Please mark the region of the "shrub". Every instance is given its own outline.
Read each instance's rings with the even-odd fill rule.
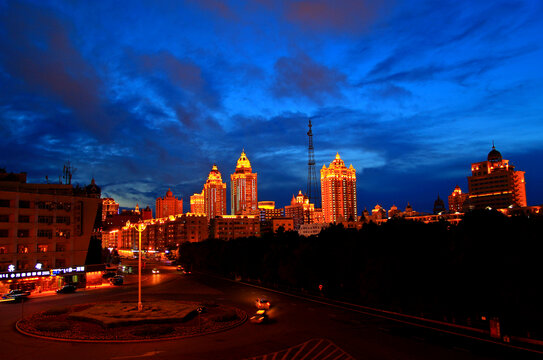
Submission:
[[[55,321],[50,321],[48,322],[43,322],[39,323],[36,325],[36,329],[40,331],[55,332],[59,332],[67,330],[71,327],[70,326],[67,322]]]
[[[210,320],[217,322],[226,322],[236,320],[239,318],[237,313],[234,309],[230,309],[214,315],[210,317]]]

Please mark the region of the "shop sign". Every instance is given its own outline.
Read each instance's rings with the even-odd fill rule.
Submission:
[[[50,271],[52,276],[60,275],[69,274],[77,272],[85,272],[85,266],[79,266],[75,267],[61,268],[53,269]]]

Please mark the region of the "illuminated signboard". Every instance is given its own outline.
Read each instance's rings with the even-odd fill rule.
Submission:
[[[62,268],[52,269],[51,271],[51,275],[54,276],[59,275],[68,274],[76,272],[85,272],[85,266],[79,266],[77,267]]]
[[[36,271],[22,272],[18,272],[0,273],[0,279],[14,279],[31,277],[42,276],[50,276],[50,271],[48,270],[46,271]]]
[[[0,273],[0,280],[6,280],[26,278],[33,277],[54,276],[74,273],[78,273],[85,272],[85,266],[79,266],[75,267],[61,268],[49,270],[32,271],[10,272],[4,273]]]

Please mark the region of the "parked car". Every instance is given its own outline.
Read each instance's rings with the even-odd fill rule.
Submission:
[[[124,277],[120,275],[116,275],[108,280],[113,285],[122,285],[124,282]]]
[[[262,297],[261,298],[257,298],[255,304],[256,302],[256,307],[259,309],[269,310],[271,305],[269,301],[266,298]]]
[[[76,292],[77,288],[75,285],[71,284],[66,284],[61,288],[56,290],[57,293],[59,294],[63,294],[72,293]]]
[[[31,294],[30,291],[18,289],[12,289],[14,290],[10,290],[10,292],[6,295],[9,296],[21,296],[26,297],[30,295]]]
[[[117,275],[115,272],[107,272],[102,275],[102,278],[107,279],[111,278]]]
[[[265,309],[260,309],[250,318],[250,322],[253,323],[258,324],[262,324],[268,322],[268,316]]]

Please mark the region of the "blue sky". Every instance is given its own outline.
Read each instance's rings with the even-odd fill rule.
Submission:
[[[287,205],[292,195],[307,188],[307,121],[312,118],[317,170],[331,162],[337,152],[357,169],[358,212],[378,203],[388,208],[394,203],[402,209],[409,201],[417,211],[430,211],[438,192],[444,199],[458,183],[466,192],[471,163],[485,160],[494,140],[497,149],[519,170],[526,171],[528,205],[543,204],[543,65],[543,4],[539,1],[214,1],[0,1],[0,133],[2,137],[0,166],[15,172],[26,171],[32,183],[58,178],[67,160],[75,166],[74,182],[85,184],[94,176],[104,195],[113,197],[124,207],[151,205],[170,188],[188,206],[189,195],[200,191],[213,163],[217,165],[227,183],[243,147],[259,177],[259,200],[275,200],[278,206]]]

